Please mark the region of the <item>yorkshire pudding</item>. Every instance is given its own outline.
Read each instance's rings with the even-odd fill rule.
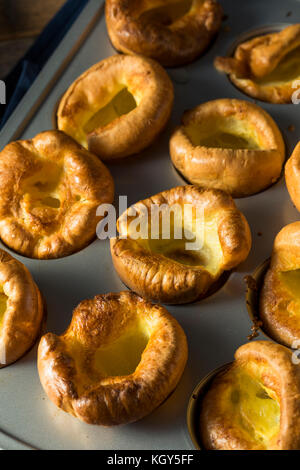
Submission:
[[[41,330],[44,313],[43,302],[38,288],[33,280],[29,271],[24,265],[9,254],[3,250],[0,250],[0,368],[4,367],[16,361],[24,355],[34,344]]]
[[[112,203],[114,195],[114,184],[109,172],[99,159],[85,150],[64,133],[57,131],[48,131],[38,135],[32,140],[13,142],[7,145],[0,154],[0,237],[9,247],[25,256],[42,259],[57,258],[71,254],[85,247],[95,236],[97,223],[100,219],[96,217],[96,209],[102,203]]]
[[[204,103],[183,115],[182,125],[175,130],[170,141],[170,152],[172,161],[177,170],[190,182],[205,187],[225,190],[235,197],[249,196],[266,188],[276,181],[280,175],[285,156],[285,148],[282,136],[277,126],[269,114],[259,107],[247,101],[231,99],[220,99]]]
[[[236,50],[233,57],[217,57],[215,61],[215,66],[219,71],[227,73],[234,84],[242,91],[248,95],[255,98],[273,103],[290,103],[294,91],[293,84],[297,79],[300,79],[300,24],[295,24],[285,28],[281,31],[256,37],[245,42],[239,45]]]
[[[151,60],[136,56],[118,55],[108,58],[90,68],[73,83],[62,98],[57,113],[57,127],[72,137],[82,145],[105,160],[109,160],[128,156],[139,152],[151,144],[167,123],[171,113],[174,99],[173,85],[165,70],[157,63]]]
[[[221,26],[223,12],[218,2],[214,0],[106,0],[106,21],[109,35],[114,47],[119,51],[138,54],[153,58],[165,66],[179,66],[191,62],[204,52]]]
[[[300,222],[295,222],[284,227],[278,234],[275,239],[272,255],[270,268],[266,274],[260,296],[260,318],[263,323],[263,329],[273,338],[277,341],[286,345],[292,347],[294,341],[300,341],[300,246],[299,242],[300,238]]]
[[[88,423],[108,426],[132,422],[143,418],[161,404],[175,388],[181,378],[187,359],[187,343],[185,335],[179,324],[162,306],[154,305],[129,292],[122,292],[118,294],[97,295],[94,299],[82,301],[74,311],[72,321],[66,332],[61,337],[48,332],[41,340],[38,352],[38,368],[41,382],[50,399],[61,409]]]
[[[300,141],[295,148],[291,156],[287,162],[285,168],[285,176],[287,188],[291,198],[298,211],[300,211]]]
[[[226,371],[219,374],[212,383],[203,401],[200,419],[202,441],[206,449],[211,450],[300,450],[300,407],[299,403],[300,385],[300,367],[292,363],[292,351],[280,345],[265,341],[255,341],[242,346],[235,352],[235,360]]]
[[[168,304],[179,304],[195,301],[205,296],[208,291],[217,281],[224,271],[232,269],[247,258],[251,245],[251,236],[249,227],[245,218],[237,209],[230,195],[218,190],[203,189],[193,186],[174,188],[137,203],[122,214],[118,221],[119,236],[111,240],[111,250],[114,266],[121,279],[130,289],[149,299]],[[140,234],[135,232],[136,227],[141,224],[145,232]]]

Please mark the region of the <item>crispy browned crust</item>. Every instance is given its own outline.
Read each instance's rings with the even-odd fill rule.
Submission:
[[[228,192],[234,197],[242,197],[251,195],[265,189],[277,180],[280,176],[285,156],[285,145],[280,130],[270,115],[257,105],[243,100],[229,99],[218,99],[200,105],[192,110],[185,113],[182,118],[182,125],[175,130],[170,140],[170,153],[173,164],[188,181],[194,184],[198,184],[204,187],[220,189]],[[249,149],[238,149],[210,148],[202,146],[194,146],[185,131],[185,127],[193,124],[200,125],[213,117],[234,118],[247,121],[255,130],[262,143],[262,149],[255,150]]]
[[[287,188],[291,198],[299,212],[300,210],[300,141],[296,146],[291,156],[287,162],[285,168],[285,176]]]
[[[214,277],[203,267],[190,267],[176,262],[159,254],[148,252],[130,238],[124,239],[118,237],[111,240],[111,253],[114,266],[122,281],[132,290],[149,299],[168,304],[181,304],[195,301],[204,296],[208,289],[212,286],[225,270],[231,270],[247,258],[251,247],[251,233],[247,222],[242,213],[238,211],[231,197],[222,191],[205,189],[194,186],[181,186],[155,195],[132,206],[139,214],[139,207],[141,203],[148,208],[152,204],[160,205],[165,204],[173,205],[178,204],[191,204],[198,208],[205,208],[205,214],[218,213],[218,232],[223,252],[223,259],[218,272]],[[126,213],[117,221],[121,237],[125,229],[122,225],[122,219]]]
[[[40,134],[31,140],[13,142],[7,145],[0,154],[0,236],[4,243],[17,252],[29,257],[43,259],[57,258],[69,255],[85,247],[95,236],[97,223],[100,219],[96,217],[96,210],[100,203],[112,203],[114,195],[114,185],[110,173],[98,158],[85,150],[69,137],[60,131],[48,131]],[[42,162],[51,162],[61,168],[60,182],[57,190],[61,205],[58,209],[46,206],[36,206],[29,196],[24,194],[24,183],[42,169]]]
[[[41,295],[27,268],[20,262],[3,250],[0,250],[0,283],[3,287],[4,293],[7,297],[7,306],[0,329],[0,368],[7,366],[21,358],[34,344],[40,332],[44,315],[44,307]]]
[[[236,367],[242,367],[247,364],[247,368],[252,362],[264,367],[261,379],[266,386],[277,393],[280,403],[280,431],[267,450],[300,450],[300,406],[299,402],[300,384],[300,368],[292,362],[292,351],[285,347],[271,342],[263,341],[255,341],[242,346],[236,351],[235,361],[226,372],[219,375],[213,382],[203,401],[200,425],[201,425],[201,433],[205,448],[209,449],[230,450],[260,450],[265,448],[256,442],[240,427],[231,422],[219,406],[219,399],[222,393],[232,381],[232,370]]]
[[[278,65],[281,60],[291,51],[300,46],[300,24],[294,24],[277,33],[268,34],[254,38],[239,45],[236,50],[233,58],[227,57],[217,57],[215,61],[215,66],[219,71],[227,73],[234,84],[244,92],[249,95],[255,98],[274,103],[287,103],[291,102],[291,97],[294,90],[292,86],[293,80],[278,85],[270,84],[261,84],[256,80],[264,77],[271,73]]]
[[[300,222],[295,222],[284,227],[278,234],[274,243],[271,261],[271,266],[265,277],[263,287],[260,296],[260,317],[263,322],[263,328],[271,337],[291,348],[294,341],[299,341],[300,337],[300,324],[299,317],[296,313],[298,308],[294,298],[289,290],[280,278],[280,272],[300,269]]]
[[[170,25],[162,24],[162,19],[144,17],[140,15],[146,10],[164,5],[167,2],[155,0],[106,0],[106,20],[109,36],[115,48],[119,51],[138,54],[153,58],[165,66],[179,66],[193,61],[204,52],[221,26],[223,11],[218,2],[214,0],[194,0],[190,11],[178,20]]]
[[[151,412],[164,401],[175,388],[183,372],[187,358],[187,342],[184,332],[176,320],[161,306],[152,304],[129,292],[122,292],[118,294],[97,295],[94,299],[81,302],[74,311],[72,321],[67,331],[61,337],[48,332],[41,340],[38,352],[38,368],[41,382],[50,399],[60,408],[88,423],[108,426],[132,422],[142,418]],[[148,344],[134,373],[130,375],[101,378],[91,368],[92,359],[97,348],[118,338],[124,328],[137,317],[148,322],[152,330]],[[86,376],[82,376],[81,372],[70,352],[69,344],[70,338],[75,338],[85,350],[85,357],[81,357]]]
[[[64,95],[60,103],[57,115],[58,128],[70,135],[75,136],[78,129],[82,124],[82,115],[97,104],[98,110],[103,107],[99,103],[107,104],[107,95],[116,84],[121,83],[136,97],[137,107],[130,112],[116,119],[106,126],[98,128],[86,136],[89,150],[98,155],[104,160],[108,160],[125,157],[139,152],[151,144],[168,122],[173,107],[174,95],[173,85],[166,71],[156,62],[142,57],[123,55],[116,55],[106,59],[95,65],[82,74],[69,88]]]

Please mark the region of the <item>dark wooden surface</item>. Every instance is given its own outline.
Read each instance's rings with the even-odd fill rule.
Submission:
[[[67,0],[0,0],[0,78],[4,78],[12,68],[25,53],[45,26]]]

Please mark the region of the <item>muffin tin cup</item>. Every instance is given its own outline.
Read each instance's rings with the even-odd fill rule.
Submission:
[[[188,403],[187,412],[187,424],[189,435],[195,449],[198,450],[206,450],[203,445],[201,438],[200,429],[200,415],[201,411],[202,401],[205,395],[208,391],[213,381],[216,377],[219,374],[226,371],[230,366],[232,362],[223,365],[215,369],[206,375],[198,384],[193,391]]]
[[[250,340],[254,339],[260,332],[264,337],[264,338],[276,343],[280,344],[288,348],[287,344],[286,344],[274,338],[265,331],[263,327],[262,321],[260,318],[260,296],[261,290],[263,286],[265,276],[269,268],[270,268],[271,258],[268,258],[256,268],[252,275],[246,277],[247,288],[246,293],[246,304],[248,313],[252,323],[252,333],[249,337]]]
[[[279,176],[275,181],[264,188],[250,195],[244,196],[237,196],[231,197],[235,200],[239,199],[241,200],[250,197],[258,195],[268,190],[277,184],[283,179],[284,175],[284,166],[288,158],[287,153],[287,148],[284,163],[281,172]],[[178,176],[182,179],[185,184],[190,185],[198,185],[195,183],[193,183],[186,178],[175,166],[172,161],[173,170],[174,169]],[[285,146],[286,149],[286,143],[284,140]]]

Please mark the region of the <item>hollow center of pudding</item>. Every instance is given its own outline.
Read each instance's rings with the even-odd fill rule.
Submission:
[[[8,298],[5,294],[2,285],[0,285],[0,329],[1,329],[3,322],[5,313],[7,308],[7,304]]]
[[[160,254],[172,260],[184,265],[191,266],[198,266],[205,263],[205,260],[197,250],[186,250],[186,244],[192,242],[186,238],[179,240],[173,238],[173,237],[167,240],[162,239],[156,240],[150,239],[148,243],[149,248],[152,252]]]
[[[209,148],[240,149],[259,149],[263,148],[258,134],[255,128],[248,123],[248,122],[231,117],[225,118],[215,117],[212,119],[206,119],[198,123],[185,126],[185,132],[188,137],[194,146],[203,146]]]
[[[287,82],[295,80],[300,77],[300,47],[298,47],[291,51],[282,59],[274,70],[269,74],[265,76],[260,79],[255,79],[254,81],[261,85],[270,84],[278,84]]]
[[[153,219],[149,231],[148,238],[144,240],[140,239],[138,241],[144,248],[153,253],[161,255],[176,262],[187,266],[202,267],[213,275],[217,273],[222,260],[223,254],[218,233],[218,225],[217,218],[210,216],[205,216],[203,211],[197,212],[194,207],[192,211],[189,209],[176,206],[176,210],[167,214],[163,210],[158,224],[153,228]],[[169,206],[168,211],[174,209],[175,206]]]
[[[31,177],[26,179],[23,186],[23,193],[33,206],[34,207],[46,208],[59,209],[61,204],[58,192],[58,187],[61,181],[62,169],[60,166],[52,162],[46,161],[41,163],[41,166],[38,171],[34,173]]]
[[[140,16],[140,18],[148,22],[152,22],[167,26],[168,26],[175,22],[187,14],[191,9],[194,0],[183,0],[179,1],[174,0],[172,1],[168,0],[163,2],[164,4],[161,6],[145,10],[144,10]]]
[[[243,368],[239,367],[233,373],[232,380],[229,381],[230,385],[228,392],[228,404],[230,414],[236,423],[240,426],[257,442],[268,447],[268,443],[279,433],[280,427],[280,406],[273,391],[264,386],[260,381],[255,379],[246,372]]]
[[[147,326],[141,322],[136,321],[136,324],[128,329],[117,339],[111,343],[100,348],[96,351],[94,359],[94,366],[101,375],[102,377],[117,376],[125,376],[134,373],[141,360],[141,357],[143,352],[147,346],[150,336]]]
[[[133,110],[138,106],[134,97],[130,92],[127,87],[123,87],[122,89],[111,97],[106,105],[97,110],[89,119],[84,126],[84,130],[85,134],[90,134],[96,129],[104,127],[111,123],[120,117],[127,114]]]
[[[288,290],[293,297],[300,300],[300,269],[295,269],[297,270],[293,270],[279,273],[279,277],[280,279],[284,285]]]

